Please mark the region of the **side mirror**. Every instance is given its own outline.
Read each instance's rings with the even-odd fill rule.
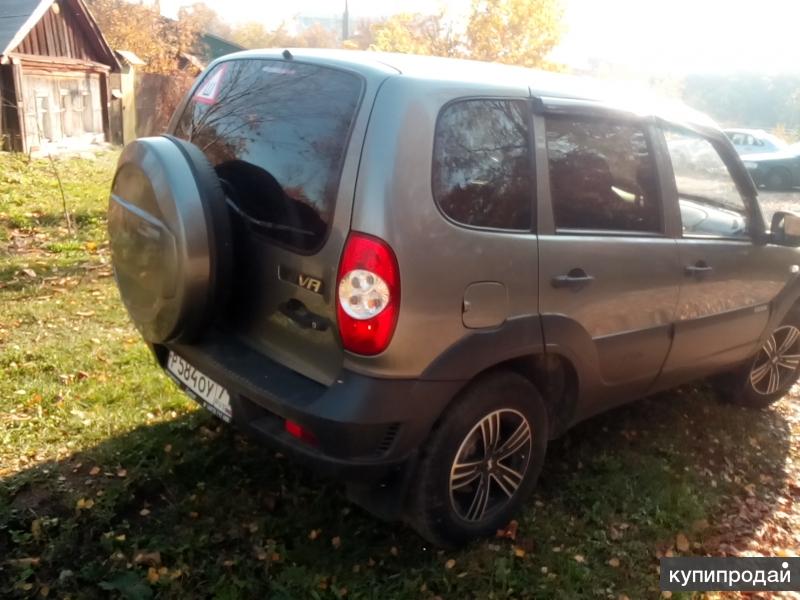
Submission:
[[[779,245],[794,247],[800,247],[800,216],[791,212],[783,211],[779,211],[773,214],[771,225],[771,234],[772,242]]]

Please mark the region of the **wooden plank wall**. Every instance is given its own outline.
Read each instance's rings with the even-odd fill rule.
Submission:
[[[62,2],[58,14],[51,9],[47,11],[44,15],[14,51],[18,53],[44,56],[63,57],[87,61],[103,61],[103,57],[99,54],[88,38],[92,34],[85,32],[83,28],[79,26],[76,16],[71,12],[67,2]]]

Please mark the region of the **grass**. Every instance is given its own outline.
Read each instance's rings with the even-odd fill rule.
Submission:
[[[738,510],[737,498],[750,497],[769,505],[784,488],[793,435],[782,408],[756,413],[719,405],[705,388],[686,388],[640,402],[585,423],[552,445],[538,491],[521,517],[516,540],[490,539],[453,553],[430,548],[402,524],[380,522],[346,501],[340,484],[318,480],[271,449],[254,444],[195,407],[160,373],[124,314],[111,277],[104,222],[107,193],[116,157],[107,153],[92,161],[74,158],[57,163],[78,231],[73,236],[65,229],[60,197],[49,163],[0,154],[0,597],[70,598],[414,598],[658,598],[658,555],[674,553],[677,534],[687,535],[692,553],[716,552],[723,515]]]

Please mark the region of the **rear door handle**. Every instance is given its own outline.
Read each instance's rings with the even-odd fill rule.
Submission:
[[[699,261],[693,265],[689,265],[685,267],[685,273],[690,276],[693,275],[701,275],[713,271],[713,267],[709,266],[705,261]]]
[[[551,285],[555,288],[564,288],[568,287],[575,288],[580,288],[594,281],[594,277],[587,274],[583,269],[577,268],[571,270],[565,275],[554,276],[551,281]]]

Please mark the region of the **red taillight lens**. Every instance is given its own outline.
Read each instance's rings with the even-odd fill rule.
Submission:
[[[397,261],[391,249],[383,240],[360,233],[352,233],[347,240],[339,267],[337,282],[337,313],[339,330],[345,350],[364,355],[375,355],[385,350],[392,338],[399,313],[400,293],[400,281]]]
[[[286,432],[298,439],[314,446],[319,445],[316,437],[312,432],[293,421],[286,419],[284,427]]]

